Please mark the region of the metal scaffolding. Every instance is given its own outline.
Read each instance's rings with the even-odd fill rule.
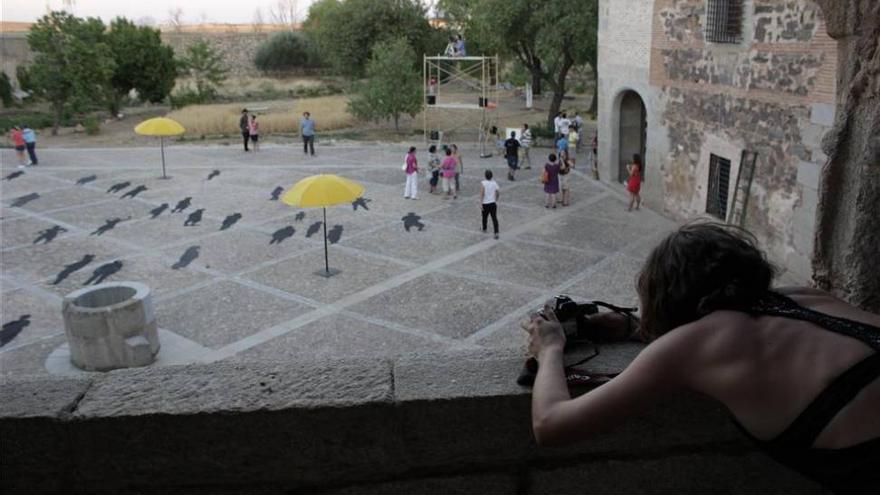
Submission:
[[[491,128],[497,125],[497,110],[499,102],[499,67],[498,56],[425,56],[423,67],[423,130],[426,144],[444,145],[444,137],[461,130],[472,131],[481,145],[481,152],[486,155],[486,143],[489,138]]]

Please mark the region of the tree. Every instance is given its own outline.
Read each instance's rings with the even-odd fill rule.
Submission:
[[[178,7],[169,9],[168,14],[169,14],[168,23],[176,32],[181,32],[184,24],[184,14],[182,8]]]
[[[464,27],[469,39],[476,40],[485,50],[513,56],[531,73],[533,90],[540,95],[545,84],[554,92],[548,115],[548,125],[552,125],[553,119],[558,112],[566,92],[566,78],[573,65],[590,64],[596,74],[598,19],[598,0],[584,0],[576,3],[574,9],[569,1],[561,0],[546,0],[539,2],[528,0],[441,0],[440,7],[453,22]],[[596,99],[594,95],[591,111],[595,110]]]
[[[118,18],[112,22],[106,37],[112,53],[115,64],[114,72],[111,81],[113,91],[110,100],[110,109],[114,116],[118,113],[122,98],[133,89],[137,91],[141,100],[153,102],[161,102],[169,95],[174,86],[177,70],[173,49],[162,44],[159,31],[149,27],[139,27],[124,18]]]
[[[319,65],[315,52],[309,39],[300,32],[284,31],[274,35],[259,46],[254,58],[254,65],[260,70],[266,72],[275,72],[288,71],[299,68],[315,67]]]
[[[195,84],[195,89],[200,101],[207,101],[213,99],[217,93],[217,88],[226,80],[227,69],[223,63],[221,55],[204,40],[199,40],[188,47],[185,56],[180,63],[182,73],[192,78]]]
[[[277,0],[274,6],[269,6],[269,13],[270,17],[275,24],[287,25],[292,28],[295,24],[298,16],[298,0]]]
[[[424,7],[417,0],[389,0],[385,1],[365,0],[319,0],[312,4],[303,27],[315,42],[324,60],[331,61],[339,73],[355,77],[362,75],[375,43],[403,37],[416,53],[435,52],[443,48],[429,45],[438,38],[432,36],[433,30],[426,19]]]
[[[5,71],[0,72],[0,99],[5,107],[10,107],[13,103],[12,87],[11,82],[8,76]]]
[[[422,108],[422,92],[420,72],[415,69],[416,55],[405,38],[398,38],[393,40],[380,42],[374,45],[374,51],[366,69],[367,80],[350,102],[349,107],[352,114],[359,118],[373,120],[394,119],[395,129],[399,131],[399,119],[402,114],[413,116]]]
[[[254,32],[262,32],[265,22],[262,11],[262,10],[259,6],[255,9],[253,17],[252,26]]]
[[[110,92],[110,82],[114,69],[113,57],[104,37],[105,25],[97,18],[82,19],[68,13],[55,11],[46,15],[30,28],[27,38],[30,48],[36,55],[33,63],[28,70],[29,83],[36,94],[51,102],[55,118],[52,134],[56,135],[65,111],[79,109],[87,102],[99,101]]]

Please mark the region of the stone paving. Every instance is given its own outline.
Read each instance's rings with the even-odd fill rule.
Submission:
[[[60,310],[63,295],[93,282],[126,280],[146,283],[153,289],[162,346],[157,365],[226,360],[284,360],[319,357],[377,357],[492,348],[522,349],[525,341],[517,322],[551,295],[567,293],[578,299],[602,299],[621,304],[635,304],[634,277],[647,250],[675,224],[650,210],[628,213],[622,186],[607,186],[575,171],[572,207],[545,210],[538,169],[521,171],[516,182],[505,181],[506,167],[499,157],[480,159],[476,147],[463,147],[465,169],[460,196],[455,201],[428,194],[426,180],[420,180],[420,201],[403,199],[405,175],[400,171],[405,145],[339,145],[319,147],[318,157],[304,157],[296,147],[266,146],[261,152],[246,154],[236,147],[173,146],[165,149],[170,179],[161,180],[159,148],[40,150],[41,164],[18,175],[13,151],[3,149],[0,191],[2,334],[0,373],[17,375],[71,372],[62,357],[65,340]],[[335,238],[329,249],[330,266],[343,271],[329,280],[313,273],[323,267],[323,236],[316,223],[321,219],[321,209],[297,210],[271,198],[273,191],[316,173],[335,173],[364,183],[366,206],[344,205],[327,209],[327,223]],[[499,206],[500,240],[479,231],[478,184],[486,167],[492,169],[502,188]],[[412,211],[425,227],[406,232],[402,218]],[[184,199],[190,198],[182,212],[170,212]]]

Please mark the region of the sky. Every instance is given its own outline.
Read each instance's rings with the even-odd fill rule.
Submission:
[[[100,17],[107,22],[120,15],[136,21],[145,18],[152,18],[156,24],[165,23],[169,17],[169,11],[178,7],[182,9],[185,23],[194,24],[203,22],[230,23],[251,23],[254,19],[257,7],[262,8],[264,21],[269,22],[268,8],[277,5],[278,0],[139,0],[135,1],[123,0],[74,0],[74,14],[83,17]],[[52,9],[63,10],[65,2],[61,0],[0,0],[0,18],[4,21],[20,21],[33,22],[46,13],[47,5]],[[298,21],[304,20],[312,0],[289,0],[296,4],[296,8],[299,13]]]

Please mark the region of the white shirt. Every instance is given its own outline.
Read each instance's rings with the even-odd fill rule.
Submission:
[[[497,194],[500,188],[496,181],[492,180],[483,180],[481,182],[484,192],[482,200],[482,204],[488,204],[495,203],[497,199]]]
[[[562,120],[562,116],[558,116],[554,118],[554,125],[555,131],[556,133],[560,133],[560,124]]]
[[[559,130],[558,132],[564,135],[568,135],[569,131],[569,126],[571,125],[571,121],[570,120],[566,118],[562,118],[559,123]]]

